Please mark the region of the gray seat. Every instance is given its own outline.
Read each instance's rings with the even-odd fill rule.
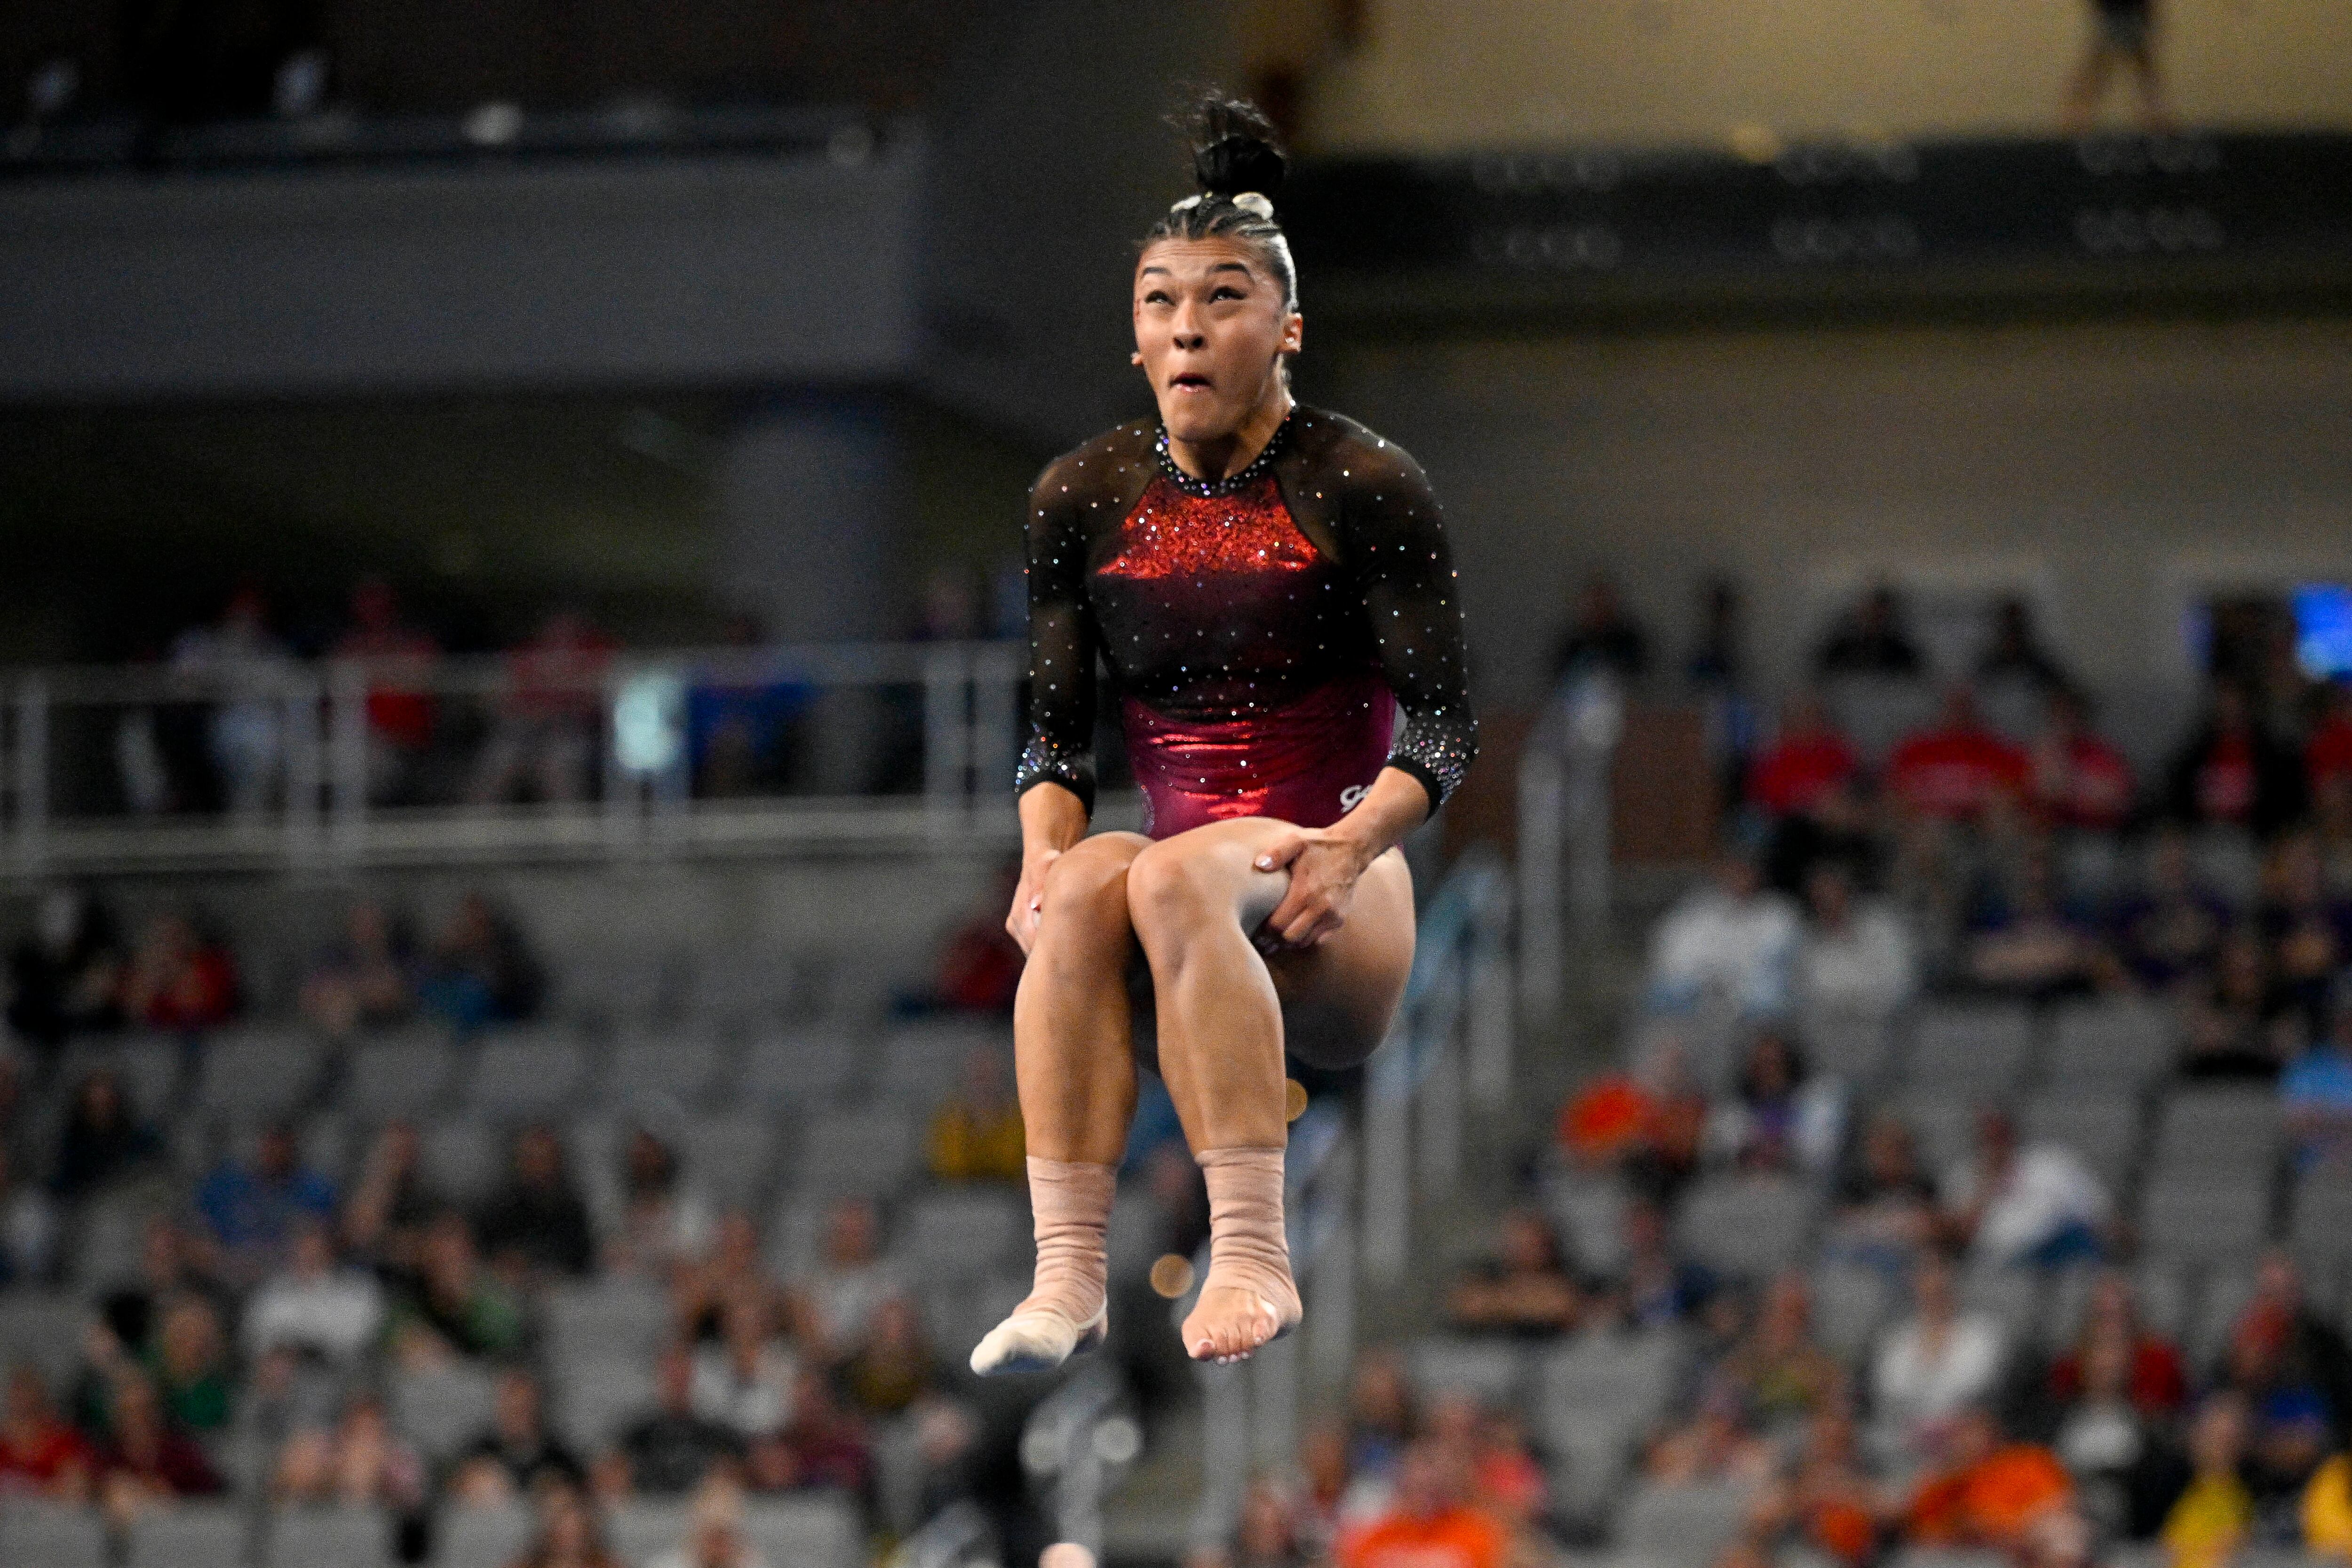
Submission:
[[[885,1194],[898,1186],[914,1170],[917,1141],[912,1121],[895,1110],[880,1109],[828,1115],[813,1124],[798,1162],[797,1188],[805,1194]]]
[[[877,1087],[880,1093],[922,1110],[929,1109],[956,1086],[968,1058],[977,1049],[1007,1050],[1006,1031],[994,1026],[955,1024],[926,1026],[898,1030],[884,1040]]]
[[[1966,1306],[2000,1322],[2006,1342],[2013,1344],[2036,1342],[2036,1329],[2042,1303],[2042,1280],[2037,1271],[2014,1268],[1973,1269],[1961,1283],[1961,1299]]]
[[[104,1521],[94,1508],[15,1498],[0,1505],[0,1563],[35,1568],[108,1568],[109,1553]]]
[[[1714,1563],[1740,1530],[1751,1500],[1751,1488],[1719,1484],[1669,1487],[1645,1484],[1630,1498],[1618,1521],[1618,1543],[1625,1556],[1645,1563],[1702,1568]]]
[[[1029,1264],[1031,1226],[1028,1205],[1024,1196],[1010,1191],[969,1190],[926,1193],[908,1205],[901,1220],[899,1246],[919,1271],[928,1277],[967,1278],[1016,1270]]]
[[[2248,1258],[2263,1249],[2270,1237],[2270,1194],[2267,1175],[2207,1171],[2163,1173],[2152,1180],[2143,1195],[2139,1215],[2140,1244],[2145,1254],[2196,1261]]]
[[[1623,1260],[1625,1215],[1632,1193],[1621,1178],[1565,1172],[1548,1180],[1544,1188],[1545,1209],[1577,1267],[1601,1275],[1612,1273]]]
[[[1843,1360],[1854,1363],[1868,1350],[1894,1309],[1894,1286],[1885,1270],[1861,1264],[1833,1263],[1821,1268],[1812,1278],[1812,1319],[1815,1334],[1823,1347]]]
[[[2309,1271],[2320,1277],[2340,1273],[2352,1256],[2352,1175],[2342,1172],[2319,1171],[2307,1173],[2299,1181],[2294,1193],[2290,1233],[2292,1247]]]
[[[772,1106],[782,1103],[824,1102],[838,1097],[856,1081],[863,1062],[862,1053],[851,1037],[834,1031],[757,1037],[745,1049],[736,1093],[744,1103]]]
[[[614,1050],[603,1074],[598,1097],[606,1107],[618,1110],[675,1106],[693,1110],[706,1103],[717,1078],[722,1055],[719,1042],[708,1033],[677,1031],[656,1036],[642,1036],[626,1040]]]
[[[299,1031],[251,1028],[215,1036],[204,1047],[194,1098],[198,1106],[209,1112],[253,1120],[281,1116],[305,1102],[317,1084],[323,1054],[317,1042]]]
[[[81,1301],[58,1293],[0,1293],[0,1342],[7,1361],[24,1360],[35,1365],[54,1386],[68,1376],[80,1365],[84,1331],[93,1314]]]
[[[745,1506],[743,1517],[744,1536],[751,1546],[768,1563],[822,1568],[856,1568],[866,1560],[862,1546],[862,1534],[854,1509],[846,1498],[822,1494],[796,1498],[755,1500]]]
[[[234,1503],[184,1502],[138,1514],[126,1531],[126,1568],[245,1568],[250,1527],[245,1511]]]
[[[670,1305],[665,1294],[656,1286],[615,1277],[591,1282],[567,1282],[551,1287],[545,1299],[543,1311],[550,1353],[558,1360],[587,1359],[597,1354],[626,1354],[648,1363],[670,1327]]]
[[[1799,1034],[1812,1068],[1864,1086],[1877,1082],[1887,1068],[1890,1036],[1886,1019],[1882,1015],[1820,1009],[1809,1011],[1799,1019]]]
[[[367,1039],[351,1051],[336,1101],[348,1115],[370,1122],[425,1117],[441,1105],[448,1091],[456,1059],[454,1047],[435,1031],[416,1031]]]
[[[122,1038],[78,1039],[70,1045],[61,1063],[58,1077],[68,1090],[91,1072],[102,1069],[114,1073],[137,1117],[147,1120],[163,1120],[175,1109],[177,1089],[183,1072],[184,1052],[178,1040],[158,1036],[138,1036]]]
[[[2152,1152],[2152,1164],[2158,1173],[2236,1171],[2269,1173],[2274,1164],[2282,1131],[2280,1109],[2275,1092],[2260,1089],[2204,1089],[2178,1090],[2164,1103]]]
[[[555,1420],[561,1431],[578,1451],[586,1455],[604,1451],[630,1420],[651,1410],[655,1404],[654,1378],[647,1358],[640,1353],[616,1353],[608,1348],[599,1355],[557,1361],[551,1380]]]
[[[1904,1081],[1922,1097],[1975,1100],[1997,1099],[2009,1091],[2022,1077],[2033,1046],[2032,1016],[2023,1005],[1944,1005],[1921,1009],[1914,1021],[1904,1061]]]
[[[1907,1546],[1899,1551],[1889,1560],[1888,1568],[2006,1568],[2010,1560],[1999,1552],[1988,1550],[1950,1547]]]
[[[761,1192],[773,1168],[776,1155],[776,1129],[772,1117],[757,1112],[700,1119],[691,1121],[682,1131],[683,1167],[690,1179],[722,1205],[743,1206]]]
[[[631,1499],[613,1507],[606,1519],[606,1538],[613,1553],[631,1568],[641,1568],[682,1543],[688,1521],[688,1506],[684,1503]],[[782,1560],[770,1559],[782,1568]]]
[[[1686,1199],[1678,1226],[1682,1245],[1691,1258],[1725,1275],[1759,1280],[1791,1265],[1801,1252],[1814,1211],[1814,1195],[1801,1184],[1782,1177],[1751,1175],[1710,1179],[1695,1189]]]
[[[2086,1095],[2128,1095],[2170,1068],[2178,1047],[2178,1023],[2169,1011],[2158,1005],[2130,1000],[2067,1003],[2056,1010],[2045,1077],[2051,1087]]]
[[[1588,1333],[1540,1356],[1536,1379],[1539,1422],[1547,1431],[1576,1426],[1579,1416],[1601,1414],[1625,1424],[1630,1431],[1658,1418],[1673,1395],[1683,1362],[1681,1342],[1667,1331],[1654,1331],[1637,1334]]]
[[[487,1373],[467,1364],[433,1371],[397,1373],[391,1381],[389,1410],[394,1426],[409,1439],[429,1461],[446,1460],[489,1426],[494,1403],[492,1382]]]
[[[469,1208],[479,1204],[495,1189],[507,1165],[501,1141],[495,1129],[478,1121],[460,1118],[437,1121],[425,1128],[421,1135],[419,1163],[425,1186],[440,1199]]]
[[[2120,1188],[2130,1171],[2138,1144],[2140,1118],[2137,1103],[2126,1097],[2079,1098],[2046,1096],[2028,1103],[2020,1117],[2020,1131],[2025,1142],[2055,1143],[2069,1149],[2112,1190]]]
[[[519,1502],[494,1507],[446,1509],[436,1522],[435,1568],[508,1568],[520,1559],[530,1542],[536,1525],[530,1509]]]
[[[1824,688],[1825,702],[1864,761],[1875,768],[1901,737],[1932,720],[1937,700],[1933,687],[1924,679],[1896,676],[1853,675],[1832,678]]]
[[[2177,1258],[2145,1256],[2134,1271],[2134,1293],[2139,1317],[2150,1331],[2178,1342],[2186,1338],[2190,1326],[2190,1311],[2195,1281],[2192,1268]]]
[[[1980,1107],[1973,1099],[1906,1097],[1892,1108],[1912,1132],[1923,1169],[1934,1179],[1973,1151]]]
[[[266,1568],[376,1568],[392,1561],[393,1534],[390,1518],[378,1510],[362,1508],[291,1509],[276,1513],[270,1521],[262,1562]]]
[[[2235,1264],[2219,1264],[2205,1270],[2196,1296],[2196,1306],[2187,1332],[2181,1338],[2182,1348],[2191,1366],[2219,1365],[2227,1348],[2230,1334],[2256,1289],[2252,1262],[2241,1261]]]
[[[578,1098],[588,1075],[589,1058],[584,1043],[565,1032],[551,1029],[490,1037],[480,1046],[466,1097],[475,1114],[499,1121],[556,1118]]]
[[[1412,1382],[1425,1395],[1452,1391],[1468,1393],[1488,1405],[1515,1408],[1525,1404],[1532,1376],[1532,1357],[1528,1346],[1505,1341],[1433,1335],[1414,1341],[1406,1347],[1406,1363]]]

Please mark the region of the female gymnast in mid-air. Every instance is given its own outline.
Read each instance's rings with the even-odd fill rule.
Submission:
[[[1181,1335],[1196,1360],[1244,1358],[1300,1320],[1283,1226],[1286,1050],[1326,1068],[1360,1064],[1381,1040],[1405,986],[1415,940],[1411,878],[1397,844],[1458,785],[1475,753],[1455,585],[1438,503],[1409,455],[1348,418],[1294,405],[1286,367],[1303,344],[1295,267],[1273,205],[1286,163],[1251,107],[1212,96],[1196,110],[1193,163],[1200,193],[1176,204],[1144,239],[1132,280],[1135,351],[1160,417],[1119,426],[1053,463],[1034,486],[1027,524],[1033,732],[1016,775],[1024,861],[1007,926],[1029,956],[1015,1008],[1016,1063],[1037,1251],[1033,1293],[972,1352],[980,1373],[1045,1370],[1099,1342],[1106,1328],[1106,1222],[1138,1089],[1129,973],[1139,946],[1153,984],[1158,1062],[1210,1194],[1212,1262]],[[1097,653],[1118,676],[1128,754],[1146,800],[1146,833],[1089,833]]]

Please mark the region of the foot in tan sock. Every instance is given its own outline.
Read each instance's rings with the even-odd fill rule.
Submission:
[[[1211,1213],[1211,1264],[1195,1306],[1180,1331],[1185,1350],[1193,1359],[1224,1363],[1244,1358],[1297,1325],[1304,1312],[1290,1269],[1284,1220],[1284,1149],[1235,1148],[1203,1151],[1197,1154],[1208,1190]]]
[[[974,1348],[970,1365],[980,1375],[1047,1371],[1103,1342],[1107,1323],[1107,1227],[1116,1187],[1115,1166],[1030,1158],[1026,1160],[1037,1255],[1032,1293]]]

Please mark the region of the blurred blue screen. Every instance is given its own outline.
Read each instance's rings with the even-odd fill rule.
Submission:
[[[2296,628],[2298,662],[2307,675],[2317,679],[2352,673],[2352,588],[2336,583],[2297,585],[2291,596]]]

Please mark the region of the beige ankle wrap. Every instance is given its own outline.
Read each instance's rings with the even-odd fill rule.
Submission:
[[[1092,1319],[1104,1304],[1107,1286],[1107,1230],[1116,1189],[1116,1167],[1109,1165],[1027,1158],[1026,1163],[1036,1256],[1032,1293],[1023,1309],[1049,1308],[1082,1326]]]
[[[1282,1328],[1295,1324],[1301,1315],[1301,1304],[1291,1272],[1284,1215],[1285,1149],[1244,1147],[1201,1151],[1196,1154],[1208,1191],[1211,1219],[1211,1262],[1202,1290],[1225,1288],[1249,1290],[1271,1308]]]
[[[1116,1190],[1115,1166],[1030,1158],[1026,1161],[1036,1254],[1032,1294],[974,1348],[970,1363],[982,1375],[1049,1370],[1104,1340],[1107,1304],[1107,1228]]]

